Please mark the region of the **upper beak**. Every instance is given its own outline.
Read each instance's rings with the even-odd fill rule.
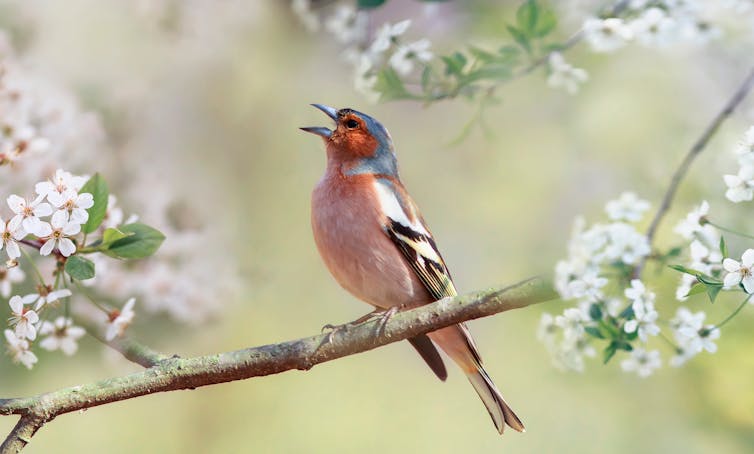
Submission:
[[[315,134],[320,136],[326,139],[329,139],[333,132],[333,131],[325,127],[302,127],[301,130]],[[326,114],[333,120],[337,121],[337,109],[325,105],[319,104],[310,104],[313,106],[324,112]]]

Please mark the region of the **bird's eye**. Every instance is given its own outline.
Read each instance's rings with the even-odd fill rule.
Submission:
[[[348,129],[354,129],[358,127],[359,125],[359,124],[356,120],[352,119],[350,119],[346,121],[345,124]]]

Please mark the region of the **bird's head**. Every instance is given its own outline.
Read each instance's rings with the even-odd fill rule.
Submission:
[[[393,145],[391,137],[385,128],[376,120],[368,115],[349,108],[337,109],[319,104],[312,104],[331,118],[335,123],[335,128],[332,130],[326,127],[303,127],[302,130],[321,136],[325,141],[329,155],[341,160],[350,161],[377,158],[384,154],[393,155]]]

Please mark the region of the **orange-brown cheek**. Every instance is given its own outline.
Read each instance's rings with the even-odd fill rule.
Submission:
[[[349,134],[346,138],[346,145],[350,154],[354,156],[363,157],[368,157],[373,156],[377,149],[378,145],[378,141],[372,136],[365,133],[360,132]]]

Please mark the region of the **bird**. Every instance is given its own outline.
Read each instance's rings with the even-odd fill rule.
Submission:
[[[299,129],[321,137],[325,144],[327,161],[325,173],[313,191],[311,201],[311,223],[315,243],[323,261],[337,282],[355,297],[386,313],[400,309],[418,307],[443,298],[457,295],[451,275],[418,208],[401,182],[395,150],[391,136],[385,127],[373,117],[350,108],[337,109],[321,104],[311,104],[335,121],[335,127],[303,127]],[[460,367],[486,407],[498,432],[502,435],[506,425],[521,433],[525,431],[524,425],[504,399],[483,366],[479,351],[466,325],[462,323],[408,339],[440,380],[445,381],[447,372],[437,347],[441,349]]]

